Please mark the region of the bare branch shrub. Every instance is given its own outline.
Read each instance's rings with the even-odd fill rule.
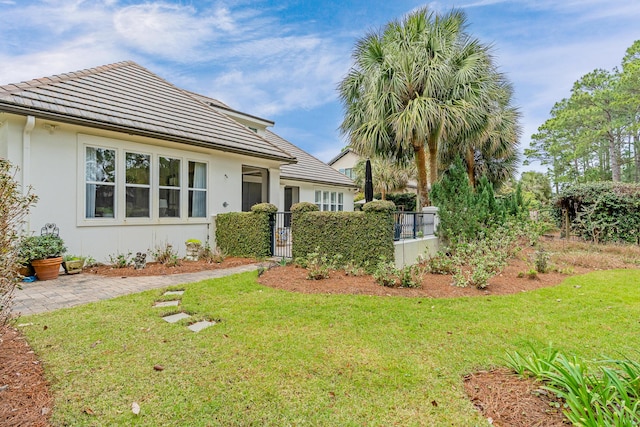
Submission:
[[[37,197],[32,193],[30,187],[24,196],[15,178],[17,171],[6,159],[0,159],[0,330],[13,317],[11,312],[14,290],[21,276],[18,271],[23,261],[19,257],[19,245],[22,235],[22,230],[25,218],[33,204],[37,201]]]

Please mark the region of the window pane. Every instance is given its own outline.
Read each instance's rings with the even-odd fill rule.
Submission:
[[[180,186],[180,159],[174,159],[163,157],[159,157],[159,186],[169,186],[176,187]]]
[[[142,187],[127,187],[126,192],[126,217],[150,217],[149,201],[150,189]]]
[[[126,183],[132,184],[150,185],[150,156],[148,155],[133,153],[126,153]]]
[[[344,193],[338,193],[338,204],[343,204],[344,202]]]
[[[189,190],[189,217],[206,217],[206,191]]]
[[[164,189],[159,189],[159,217],[180,217],[180,190]]]
[[[315,191],[315,203],[317,204],[321,204],[321,191]]]
[[[206,167],[206,163],[193,162],[189,162],[189,188],[202,189],[207,189]]]
[[[115,194],[115,186],[111,185],[90,184],[86,184],[86,198],[85,202],[86,210],[86,218],[114,218]]]
[[[86,147],[86,181],[91,182],[115,182],[115,150],[103,149],[102,148]]]

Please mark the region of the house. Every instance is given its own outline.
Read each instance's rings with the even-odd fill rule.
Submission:
[[[354,170],[356,165],[363,158],[350,148],[346,148],[327,163],[330,166],[351,179],[355,179],[356,178]],[[417,193],[417,182],[414,180],[410,180],[407,184],[404,192],[408,192]]]
[[[56,223],[71,253],[87,255],[103,261],[118,253],[143,252],[169,242],[183,254],[185,239],[196,238],[204,241],[212,238],[214,216],[221,213],[248,210],[254,203],[269,202],[284,210],[297,201],[322,202],[326,193],[329,210],[353,210],[353,182],[267,129],[273,122],[236,111],[218,101],[180,89],[134,62],[127,61],[0,87],[0,155],[20,168],[17,178],[24,188],[31,186],[40,199],[28,218],[28,229],[36,233],[47,223]]]

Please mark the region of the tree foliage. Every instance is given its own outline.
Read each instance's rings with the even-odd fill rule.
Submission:
[[[373,186],[374,191],[380,193],[382,200],[386,200],[388,193],[405,189],[409,180],[415,179],[416,172],[415,165],[411,164],[400,164],[387,157],[375,156],[370,159],[371,163]],[[355,177],[354,181],[360,188],[364,188],[366,159],[362,159],[354,166]]]
[[[570,97],[557,102],[551,111],[551,118],[544,123],[533,136],[530,148],[525,150],[526,162],[538,161],[543,165],[547,165],[557,193],[565,186],[580,183],[610,180],[617,182],[640,182],[640,41],[636,41],[627,51],[621,66],[610,71],[597,69],[581,77],[573,86]]]
[[[440,182],[435,184],[432,189],[432,196],[434,203],[439,209],[440,224],[438,230],[438,236],[453,245],[459,241],[472,241],[498,225],[504,224],[507,218],[525,218],[528,212],[520,186],[508,197],[497,198],[493,186],[485,176],[481,177],[474,192],[470,184],[466,170],[461,160],[457,160],[445,172]]]
[[[598,182],[581,184],[566,188],[554,201],[554,217],[561,222],[566,215],[570,224],[572,232],[586,239],[596,242],[623,242],[640,244],[640,185],[628,183]]]
[[[515,146],[517,137],[517,115],[510,105],[510,88],[503,76],[496,71],[489,48],[466,32],[466,16],[462,11],[454,10],[440,16],[424,8],[407,15],[402,21],[392,21],[379,31],[371,33],[358,41],[353,53],[354,65],[339,87],[345,113],[341,129],[349,138],[351,147],[362,156],[382,155],[398,163],[412,158],[416,165],[420,207],[428,204],[428,182],[432,185],[437,181],[443,160],[451,157],[442,154],[458,152],[471,153],[467,158],[473,160],[477,152],[488,166],[498,157],[506,166],[515,155],[515,150],[504,149],[501,145]],[[496,167],[495,171],[511,170],[507,167]]]

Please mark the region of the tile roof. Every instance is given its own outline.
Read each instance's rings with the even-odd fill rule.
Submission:
[[[272,132],[267,129],[265,137],[268,141],[294,156],[298,159],[298,163],[281,166],[281,178],[322,184],[335,185],[352,188],[357,188],[357,185],[349,178],[303,150]]]
[[[0,86],[0,111],[32,115],[42,118],[147,136],[291,163],[296,161],[292,156],[209,106],[134,62],[126,61],[80,71],[42,78],[20,83]]]
[[[358,188],[352,180],[323,162],[271,131],[265,130],[265,139],[285,152],[289,153],[297,159],[297,164],[281,165],[281,178],[316,183],[330,185],[335,185],[352,188]],[[194,96],[206,104],[214,106],[231,113],[233,113],[273,125],[272,121],[247,114],[233,109],[227,105],[213,98],[207,96],[189,92],[190,95]]]

